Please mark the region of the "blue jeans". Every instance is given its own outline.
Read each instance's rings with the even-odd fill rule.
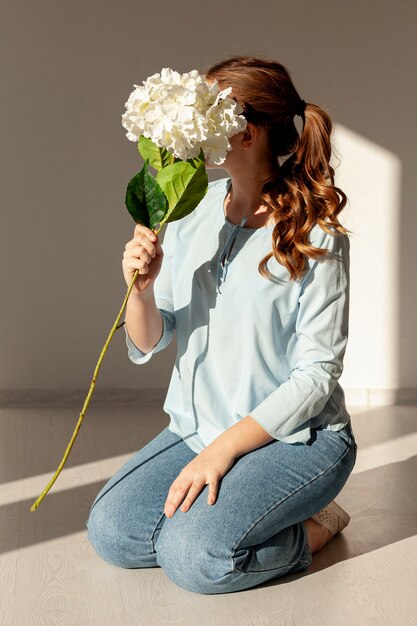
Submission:
[[[88,538],[98,555],[112,565],[127,568],[161,567],[175,584],[190,591],[205,594],[227,593],[250,588],[266,581],[307,569],[312,561],[304,521],[320,510],[336,497],[346,482],[355,464],[357,447],[352,430],[349,424],[339,432],[316,428],[308,444],[298,443],[290,444],[275,440],[238,458],[220,482],[217,500],[214,505],[207,504],[208,484],[204,487],[187,512],[177,509],[171,518],[166,518],[163,511],[169,488],[184,466],[197,456],[180,437],[166,428],[132,457],[100,490],[92,506],[87,523]]]

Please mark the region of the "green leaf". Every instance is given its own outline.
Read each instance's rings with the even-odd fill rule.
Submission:
[[[167,213],[168,205],[167,199],[162,189],[154,177],[146,170],[144,176],[144,190],[146,202],[146,206],[149,217],[149,228],[154,229],[163,219]]]
[[[167,218],[163,221],[170,222],[178,220],[192,212],[203,198],[207,192],[208,184],[208,179],[204,161],[200,161],[198,167],[187,161],[179,161],[160,170],[157,175],[156,179],[165,195],[168,201],[168,209]]]
[[[125,197],[125,204],[127,209],[135,222],[149,227],[149,215],[146,207],[145,188],[144,180],[145,172],[147,172],[147,164],[146,161],[141,171],[130,180],[127,186]]]
[[[201,164],[205,165],[205,156],[203,150],[204,149],[201,149],[199,155],[196,157],[188,159],[187,162],[192,164],[196,168],[200,166]]]
[[[152,229],[156,227],[162,220],[166,214],[168,206],[167,200],[162,190],[156,180],[148,171],[148,162],[146,161],[141,171],[131,179],[127,187],[125,199],[125,203],[128,210],[135,222],[146,226]]]
[[[151,167],[158,171],[170,164],[174,163],[175,157],[174,155],[164,148],[158,147],[151,139],[147,138],[142,135],[139,139],[138,144],[138,149],[140,154],[145,161],[148,160]]]

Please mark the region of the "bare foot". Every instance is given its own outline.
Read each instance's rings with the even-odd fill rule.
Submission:
[[[318,551],[326,544],[330,541],[333,535],[330,531],[320,524],[311,518],[309,518],[303,522],[307,532],[309,547],[312,554]]]

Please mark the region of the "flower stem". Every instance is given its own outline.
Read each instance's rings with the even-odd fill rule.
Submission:
[[[30,510],[34,513],[57,479],[64,466],[72,448],[85,415],[97,380],[98,375],[103,359],[111,340],[117,329],[124,325],[123,323],[119,325],[120,320],[126,307],[129,297],[140,270],[136,270],[129,285],[121,308],[107,338],[100,355],[94,371],[90,387],[73,433],[62,459],[57,469],[51,479],[31,507]],[[157,236],[163,225],[166,220],[162,220],[159,225],[159,228],[152,230]]]

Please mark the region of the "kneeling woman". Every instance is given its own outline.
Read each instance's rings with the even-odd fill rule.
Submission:
[[[193,592],[209,594],[237,591],[308,568],[315,553],[349,522],[349,515],[333,501],[346,482],[354,466],[357,448],[339,379],[348,337],[349,280],[349,237],[337,217],[347,202],[345,194],[334,186],[334,171],[330,165],[332,124],[325,110],[300,98],[287,71],[279,62],[238,56],[218,64],[206,71],[207,80],[218,80],[221,88],[232,87],[232,95],[243,107],[248,127],[231,139],[232,146],[222,167],[229,177],[210,183],[206,196],[191,214],[167,225],[163,245],[150,229],[138,224],[123,254],[123,272],[127,285],[138,268],[140,272],[126,307],[125,325],[128,354],[133,363],[143,364],[170,344],[175,332],[178,349],[164,408],[170,419],[169,425],[138,452],[110,479],[95,498],[87,524],[89,539],[98,555],[113,565],[126,568],[161,567],[174,583]],[[300,115],[302,130],[299,134],[293,119]]]

